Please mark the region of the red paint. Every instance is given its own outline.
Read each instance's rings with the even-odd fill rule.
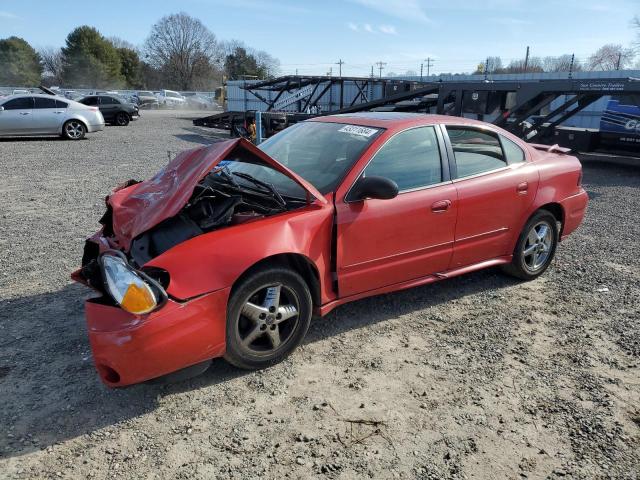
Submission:
[[[518,236],[531,214],[550,203],[562,208],[563,222],[562,239],[575,230],[582,221],[588,197],[579,184],[581,169],[579,161],[561,150],[531,146],[493,125],[456,117],[421,115],[385,119],[367,115],[350,117],[319,117],[311,121],[345,123],[386,129],[361,156],[335,191],[323,197],[313,186],[247,142],[238,139],[183,153],[153,179],[115,192],[108,200],[113,209],[115,238],[125,252],[132,238],[178,212],[185,204],[197,182],[220,161],[240,148],[294,179],[309,192],[312,203],[301,209],[228,227],[192,238],[156,257],[147,265],[165,269],[171,274],[168,303],[149,315],[138,317],[111,306],[87,302],[86,313],[95,361],[104,383],[116,387],[146,380],[223,354],[228,294],[239,277],[255,264],[273,255],[292,254],[304,257],[318,274],[320,292],[316,312],[322,315],[344,303],[369,296],[403,289],[509,262]],[[410,127],[440,124],[463,125],[491,130],[511,139],[526,152],[525,162],[464,179],[453,179],[419,190],[403,192],[392,200],[370,200],[348,203],[344,197],[374,154],[391,136]],[[114,246],[114,237],[105,238],[100,230],[89,240],[98,244],[101,251]],[[333,229],[337,244],[332,249]]]

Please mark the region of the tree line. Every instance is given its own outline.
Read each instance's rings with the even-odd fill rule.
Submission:
[[[0,40],[0,85],[21,86],[58,85],[66,88],[155,89],[165,88],[179,90],[213,90],[226,79],[258,78],[265,79],[277,76],[279,72],[279,61],[264,51],[254,50],[238,40],[221,41],[199,20],[184,13],[167,15],[153,25],[144,45],[137,47],[118,37],[105,37],[95,27],[81,26],[70,32],[62,48],[47,47],[36,50],[22,38],[11,37]]]
[[[490,56],[483,62],[479,63],[474,74],[491,73],[495,74],[510,73],[528,73],[582,71],[599,71],[620,70],[630,68],[636,56],[633,48],[625,48],[619,44],[608,44],[601,47],[594,53],[582,61],[571,54],[565,54],[558,56],[539,57],[535,56],[511,60],[506,66],[500,56]]]

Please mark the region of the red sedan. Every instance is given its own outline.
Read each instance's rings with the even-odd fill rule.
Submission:
[[[340,304],[373,295],[412,287],[499,265],[506,273],[528,281],[546,271],[560,242],[582,222],[587,204],[579,161],[562,148],[528,144],[507,132],[487,123],[454,117],[397,113],[367,113],[321,117],[294,125],[264,142],[259,148],[240,138],[181,153],[153,178],[140,182],[130,181],[109,195],[101,229],[87,241],[81,269],[72,276],[102,293],[86,302],[86,315],[95,363],[102,380],[109,386],[127,386],[189,367],[205,369],[212,358],[222,356],[239,368],[264,368],[286,357],[303,341],[313,314],[323,316]]]

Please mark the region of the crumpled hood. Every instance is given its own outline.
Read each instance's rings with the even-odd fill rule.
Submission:
[[[293,172],[272,158],[245,139],[240,138],[215,143],[210,146],[183,151],[156,175],[149,179],[125,188],[117,189],[106,199],[112,210],[112,228],[118,247],[128,250],[133,239],[157,225],[165,219],[175,216],[186,204],[192,195],[197,184],[221,161],[240,150],[244,150],[254,155],[258,159],[283,174],[288,176],[306,190],[309,195],[324,204],[328,202],[317,189]]]

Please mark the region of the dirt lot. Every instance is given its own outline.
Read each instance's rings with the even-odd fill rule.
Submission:
[[[149,176],[167,162],[167,152],[210,142],[209,133],[192,128],[187,113],[150,112],[127,128],[110,127],[77,143],[54,139],[0,140],[0,478],[308,478],[316,475],[331,478],[639,478],[640,474],[640,231],[640,167],[615,166],[591,160],[585,164],[584,182],[592,200],[584,226],[559,248],[556,260],[545,275],[532,283],[520,283],[491,270],[428,286],[349,304],[314,322],[304,345],[288,361],[263,372],[246,373],[217,360],[206,374],[175,385],[142,385],[120,390],[107,390],[94,372],[81,307],[90,290],[70,283],[69,274],[79,264],[83,238],[96,229],[106,192],[122,180]]]

